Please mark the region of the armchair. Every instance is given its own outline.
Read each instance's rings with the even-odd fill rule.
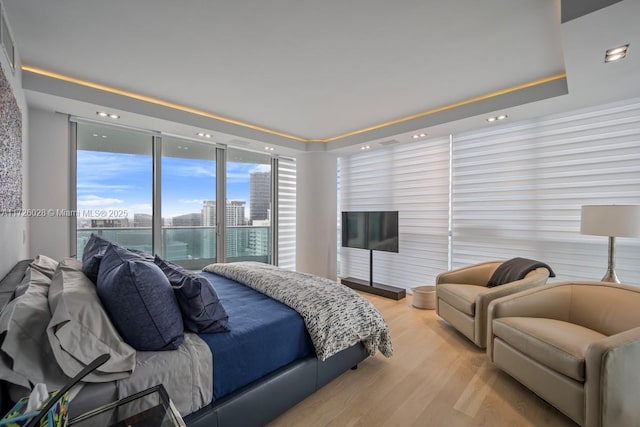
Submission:
[[[522,279],[494,287],[488,287],[489,282],[495,272],[505,261],[490,261],[442,273],[436,277],[436,313],[468,338],[476,345],[481,348],[486,348],[486,340],[487,310],[490,302],[498,298],[545,284],[549,277],[551,271],[544,267],[537,268],[530,272]]]
[[[640,406],[637,401],[640,394],[640,303],[640,287],[601,282],[562,282],[512,295],[492,302],[489,307],[487,355],[493,363],[579,424],[588,427],[613,427],[638,425],[640,418]]]

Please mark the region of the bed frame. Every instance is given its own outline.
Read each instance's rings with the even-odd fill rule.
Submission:
[[[183,418],[189,427],[262,426],[283,413],[349,369],[355,369],[359,363],[367,357],[363,345],[359,343],[323,361],[310,357],[296,361],[264,377],[225,397],[210,404],[194,413]],[[0,312],[13,297],[14,290],[23,278],[26,269],[32,260],[24,260],[17,263],[13,268],[0,282]],[[13,405],[8,396],[7,384],[0,380],[0,416],[4,415]]]

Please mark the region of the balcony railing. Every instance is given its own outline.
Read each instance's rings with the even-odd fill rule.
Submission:
[[[216,227],[202,226],[174,226],[162,228],[162,238],[163,258],[170,260],[190,269],[199,269],[210,263],[216,262]],[[226,262],[250,260],[271,263],[271,226],[231,226],[226,228]],[[83,249],[93,232],[107,240],[115,242],[127,248],[153,254],[152,233],[151,227],[105,227],[101,228],[83,228],[77,229],[77,257],[81,260]]]

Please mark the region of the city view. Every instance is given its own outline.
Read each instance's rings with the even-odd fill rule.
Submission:
[[[83,150],[77,149],[77,240],[78,258],[92,232],[126,247],[152,254],[152,164],[150,155]],[[189,267],[198,268],[216,260],[217,224],[217,201],[215,196],[216,182],[216,163],[211,159],[162,156],[162,245],[164,257]],[[235,162],[227,162],[225,213],[226,261],[251,260],[271,262],[271,177],[270,164]]]

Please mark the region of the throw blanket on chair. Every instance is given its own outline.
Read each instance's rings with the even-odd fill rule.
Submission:
[[[541,267],[547,268],[549,272],[549,277],[555,277],[555,274],[547,264],[534,260],[517,257],[506,261],[497,268],[491,277],[487,286],[488,287],[493,287],[523,279],[529,272]]]
[[[316,356],[322,361],[362,340],[368,355],[374,355],[377,348],[385,357],[390,357],[393,352],[388,326],[378,311],[371,303],[351,289],[334,281],[314,275],[285,270],[271,265],[254,262],[227,263],[211,264],[205,267],[204,271],[215,273],[246,285],[294,309],[302,316],[315,348]]]

